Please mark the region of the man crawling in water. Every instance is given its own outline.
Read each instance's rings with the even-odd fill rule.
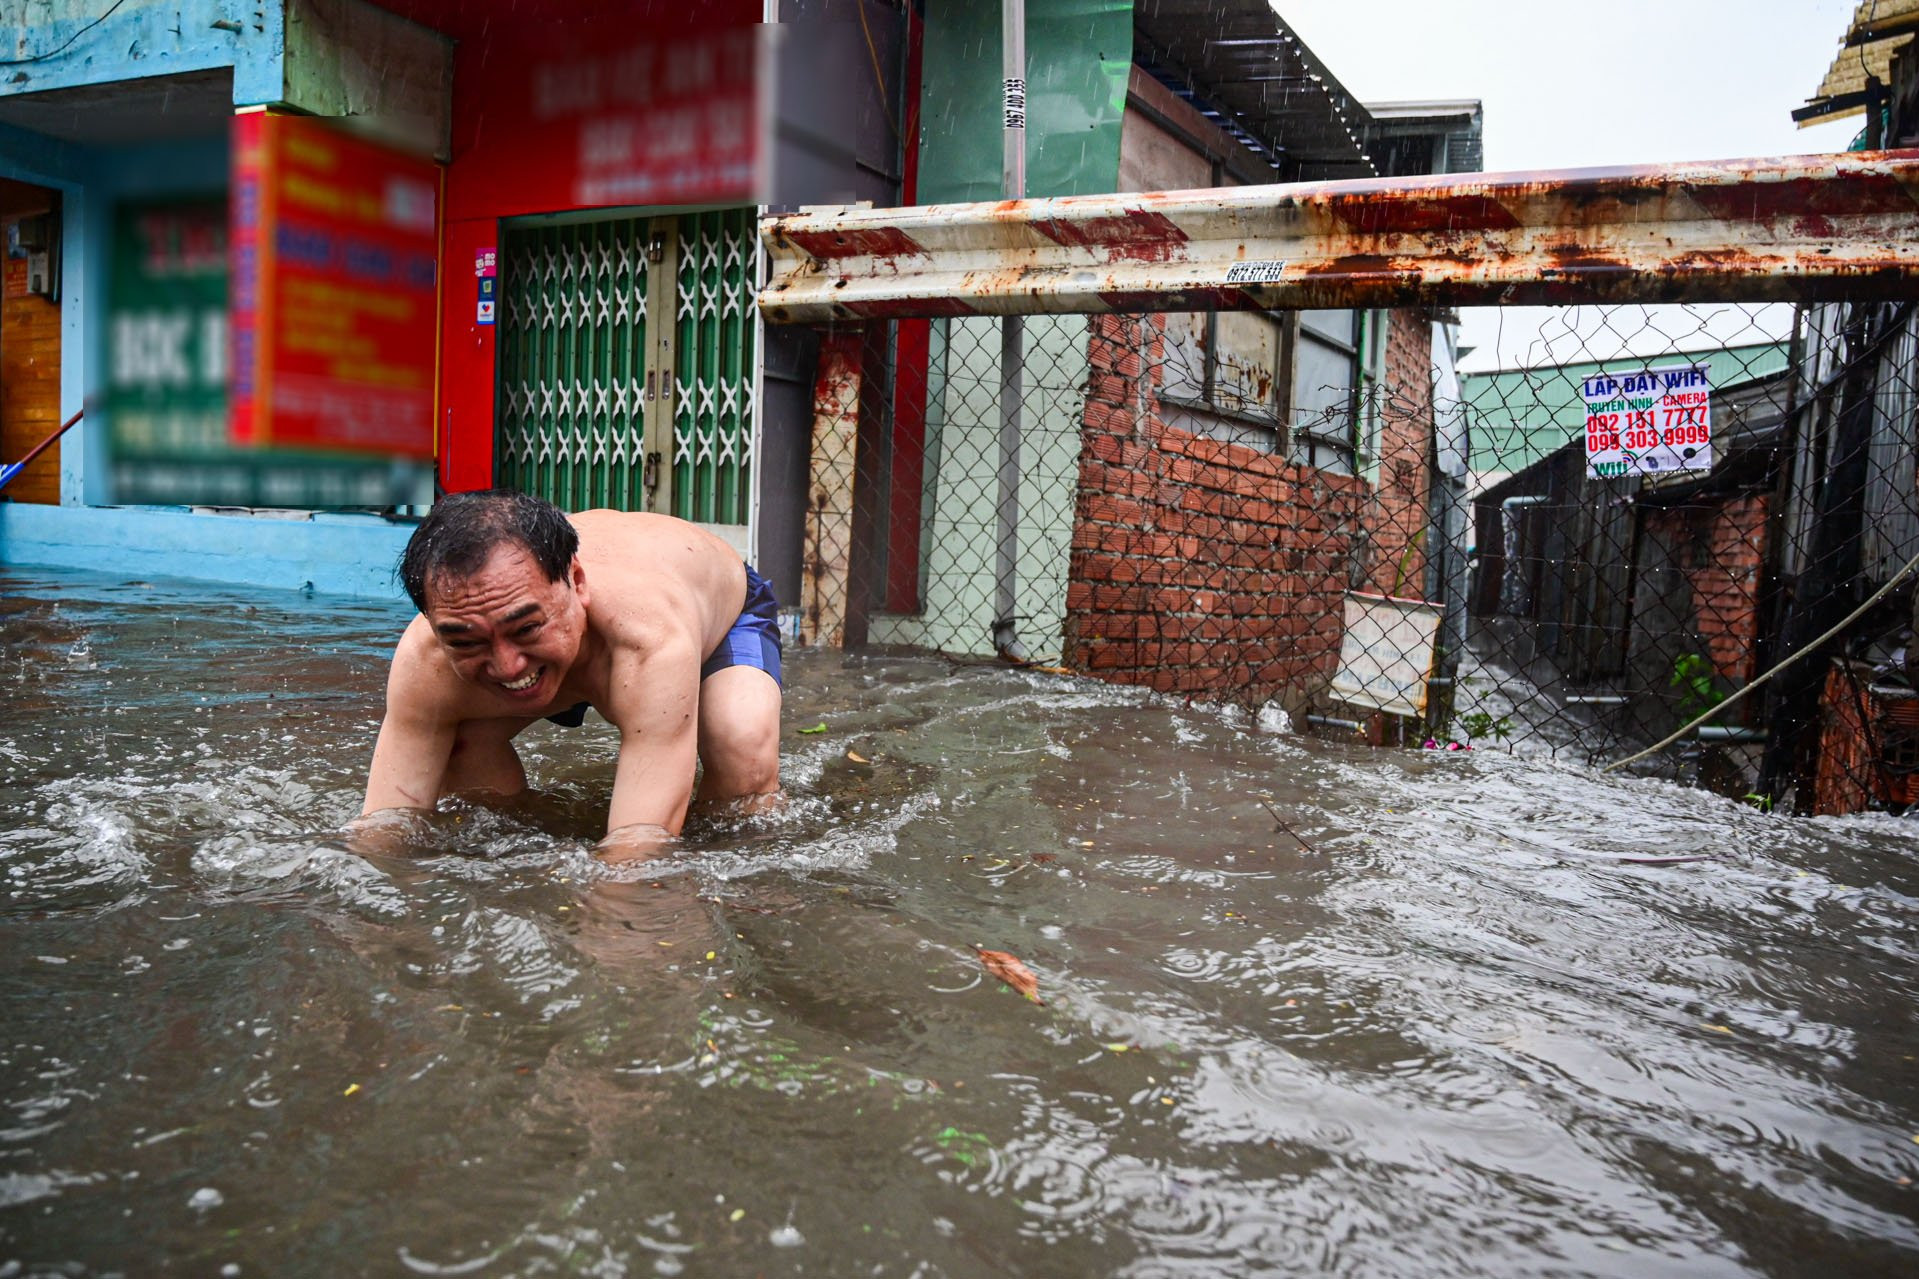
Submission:
[[[415,531],[401,560],[401,581],[420,614],[407,626],[394,655],[360,823],[391,810],[430,810],[443,796],[463,792],[510,798],[526,790],[526,776],[511,739],[539,718],[578,727],[590,706],[619,729],[620,745],[602,855],[617,861],[652,856],[680,832],[696,796],[699,807],[729,803],[750,813],[777,803],[781,649],[772,589],[722,540],[687,522],[660,515],[599,510],[570,515],[531,495],[496,490],[444,496]]]

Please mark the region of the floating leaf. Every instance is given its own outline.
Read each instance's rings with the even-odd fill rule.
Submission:
[[[964,1131],[949,1124],[933,1137],[933,1142],[959,1162],[968,1167],[973,1167],[990,1153],[991,1141],[984,1133]]]
[[[1734,1034],[1733,1030],[1728,1026],[1724,1025],[1701,1023],[1699,1028],[1729,1036]]]
[[[1057,855],[1050,853],[1036,853],[1031,856],[1031,861],[1037,865],[1045,865],[1057,860]]]
[[[362,1087],[357,1083],[352,1083],[344,1090],[343,1095],[349,1097],[360,1091]]]
[[[975,945],[973,949],[988,972],[1034,1003],[1043,1005],[1045,1001],[1038,996],[1038,978],[1018,957],[1006,952],[990,950]]]
[[[867,764],[871,761],[855,752],[850,750],[846,753],[846,758],[850,761],[859,764]]]
[[[827,730],[827,725],[823,720],[813,726],[801,728],[797,730],[800,734],[811,735],[825,733]]]

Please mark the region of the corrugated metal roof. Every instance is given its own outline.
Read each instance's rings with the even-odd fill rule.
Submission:
[[[1203,111],[1209,104],[1226,113],[1283,175],[1307,181],[1377,176],[1378,170],[1364,146],[1373,118],[1264,0],[1137,0],[1135,8],[1135,59],[1166,80],[1183,80],[1192,88]]]
[[[1912,40],[1919,27],[1919,0],[1859,0],[1840,49],[1810,102],[1828,100],[1864,90],[1869,75],[1883,84],[1890,85],[1890,64],[1894,52]],[[1801,121],[1801,128],[1864,113],[1865,106],[1859,105]],[[1875,31],[1888,33],[1873,39]]]

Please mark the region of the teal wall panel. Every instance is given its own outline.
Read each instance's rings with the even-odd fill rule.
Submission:
[[[1132,55],[1132,0],[1029,0],[1027,7],[1027,195],[1040,197],[1108,193],[1117,189],[1121,124]],[[1002,67],[1000,5],[977,3],[928,5],[924,37],[919,203],[993,201],[1002,197]]]

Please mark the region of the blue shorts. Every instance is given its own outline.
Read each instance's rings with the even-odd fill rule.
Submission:
[[[700,670],[701,681],[720,671],[737,666],[746,666],[766,671],[783,689],[782,668],[782,647],[778,621],[778,603],[768,582],[746,565],[746,596],[742,612],[716,649],[707,657]]]
[[[745,602],[741,614],[700,668],[700,680],[731,667],[746,666],[766,671],[782,686],[782,647],[778,622],[778,604],[769,583],[747,565]],[[589,703],[582,702],[546,718],[551,722],[570,727],[582,725]]]

